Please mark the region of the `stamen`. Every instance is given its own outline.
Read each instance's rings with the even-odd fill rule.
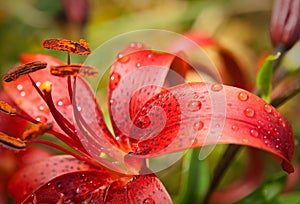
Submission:
[[[39,70],[43,69],[47,67],[47,63],[39,61],[36,61],[28,63],[20,65],[19,65],[11,69],[3,78],[3,79],[5,82],[9,82],[13,81],[22,76]]]
[[[47,93],[51,92],[52,88],[52,83],[50,81],[46,81],[44,82],[40,85],[40,89],[42,92],[46,92]]]
[[[94,67],[88,65],[78,64],[70,64],[72,65],[67,65],[51,66],[50,71],[52,75],[64,77],[67,76],[78,76],[76,75],[92,77],[97,76],[98,72]]]
[[[0,132],[0,144],[9,149],[12,149],[17,151],[21,150],[25,150],[26,148],[26,143],[22,140],[19,138],[17,138],[9,136],[2,132]]]
[[[34,139],[37,137],[42,135],[51,130],[53,126],[53,123],[48,123],[46,124],[40,123],[36,125],[31,127],[31,128],[26,130],[22,135],[22,138],[23,140]]]
[[[16,109],[11,106],[7,103],[3,101],[0,100],[0,111],[1,111],[7,114],[14,116],[16,115]]]
[[[55,38],[57,39],[50,39],[43,41],[42,45],[44,48],[57,50],[66,51],[81,55],[89,55],[91,52],[86,41],[82,39],[81,38],[79,42],[77,42],[65,39]]]

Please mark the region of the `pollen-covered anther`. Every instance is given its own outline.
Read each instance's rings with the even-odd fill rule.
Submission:
[[[98,71],[93,67],[88,65],[78,64],[72,64],[68,65],[50,66],[50,73],[55,76],[65,77],[66,76],[78,76],[76,75],[92,77],[97,75],[98,73]]]
[[[28,63],[19,65],[13,68],[5,75],[4,74],[3,80],[6,82],[10,82],[15,80],[22,76],[39,70],[43,69],[47,67],[47,63],[45,62],[37,61],[36,61]]]
[[[81,41],[77,42],[71,40],[56,38],[54,39],[48,39],[43,41],[42,45],[44,48],[57,50],[66,51],[77,54],[82,55],[89,55],[91,52],[88,46],[88,44],[85,40],[81,39],[79,40]]]
[[[39,88],[40,88],[40,90],[47,93],[51,92],[52,88],[52,83],[50,81],[46,81],[42,83]]]
[[[9,136],[6,134],[2,132],[0,132],[0,143],[3,147],[14,150],[18,151],[21,150],[25,150],[26,148],[26,143],[22,140],[19,138],[17,138]]]
[[[0,100],[0,111],[4,112],[5,113],[13,116],[16,115],[16,109],[11,106],[7,103],[3,101]]]
[[[21,138],[24,140],[35,139],[35,138],[44,134],[49,131],[50,131],[53,126],[53,123],[49,123],[45,124],[41,123],[37,123],[39,124],[35,125],[28,129],[23,133]]]

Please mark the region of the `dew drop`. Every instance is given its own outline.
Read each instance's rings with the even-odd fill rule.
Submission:
[[[199,122],[194,123],[193,128],[195,131],[198,131],[202,129],[204,125],[205,124],[201,121]]]
[[[18,84],[17,86],[17,90],[21,91],[23,89],[23,85],[22,84]]]
[[[222,90],[223,86],[220,84],[212,84],[211,86],[211,90],[217,92],[221,90]]]
[[[122,55],[124,54],[119,54],[118,57],[118,61],[122,63],[125,63],[129,61],[129,56],[128,55],[124,56]]]
[[[151,59],[152,58],[152,54],[148,54],[147,57],[147,58]]]
[[[20,93],[20,97],[21,95],[22,97],[26,96],[26,92],[25,91],[21,91]]]
[[[188,110],[192,112],[195,112],[200,110],[202,105],[200,101],[196,100],[192,100],[194,101],[189,102],[187,106]]]
[[[83,109],[79,106],[78,105],[77,109],[79,112]]]
[[[246,116],[251,118],[254,117],[255,113],[255,111],[251,108],[246,108],[244,111],[244,113]]]
[[[232,125],[231,129],[234,131],[238,131],[239,129],[239,127],[235,125]]]
[[[40,111],[44,111],[45,109],[46,108],[42,105],[40,105],[39,108]]]
[[[37,80],[36,85],[38,88],[41,84],[41,82],[39,81],[38,82]]]
[[[63,105],[63,101],[59,100],[57,103],[58,106],[62,106]]]
[[[270,113],[272,112],[272,108],[269,104],[265,104],[264,107],[265,112]]]
[[[195,137],[193,140],[192,138],[192,145],[196,144],[198,141]]]
[[[137,62],[136,67],[140,68],[138,67],[141,67],[141,65],[142,64],[138,63]]]
[[[257,121],[258,125],[258,129],[262,128],[263,125],[264,127],[264,122],[260,120]]]
[[[109,103],[111,104],[109,105],[115,106],[117,104],[115,99],[110,99]]]
[[[119,74],[115,72],[111,74],[110,78],[110,82],[109,86],[111,90],[114,90],[117,86],[120,81],[121,77],[120,74]]]
[[[144,199],[143,203],[146,204],[155,204],[155,203],[154,199],[150,198],[145,198],[147,199]]]
[[[239,93],[238,98],[242,101],[247,101],[249,99],[249,95],[245,92],[243,91]]]
[[[243,139],[244,144],[245,143],[248,143],[249,142],[248,139]]]
[[[250,131],[250,135],[256,137],[258,137],[259,133],[256,129],[251,129]]]
[[[45,123],[47,122],[47,118],[43,116],[38,116],[34,119],[38,122]]]
[[[281,127],[286,127],[286,124],[284,119],[283,118],[279,118],[278,121],[279,125],[283,126]]]

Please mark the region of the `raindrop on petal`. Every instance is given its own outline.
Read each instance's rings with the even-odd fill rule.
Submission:
[[[123,56],[123,54],[119,54],[118,57],[118,61],[122,63],[125,63],[129,61],[129,56],[127,55]]]
[[[148,54],[147,57],[147,58],[151,59],[152,58],[152,54]]]
[[[251,108],[246,108],[244,111],[244,113],[246,116],[251,118],[254,117],[255,113],[255,111]]]
[[[202,105],[202,104],[201,102],[197,100],[192,100],[194,101],[190,101],[187,106],[188,110],[192,112],[195,112],[200,110]]]
[[[22,84],[18,84],[17,86],[17,90],[21,91],[23,89],[23,85]]]
[[[145,200],[144,198],[143,204],[155,204],[155,201],[151,198],[146,198]]]
[[[220,84],[212,84],[211,86],[211,90],[217,92],[221,90],[222,90],[223,86]]]
[[[270,113],[272,112],[272,108],[271,105],[267,104],[265,104],[264,107],[265,112]]]
[[[110,78],[110,82],[109,86],[111,90],[114,90],[117,86],[120,81],[121,77],[120,74],[119,74],[115,72],[111,74]]]
[[[38,122],[45,123],[47,122],[47,118],[43,116],[38,116],[34,119]]]
[[[140,68],[138,67],[141,67],[141,65],[142,64],[138,63],[137,62],[136,67]]]
[[[239,93],[238,98],[242,101],[247,101],[249,99],[249,95],[245,92],[243,91]]]
[[[235,125],[231,125],[233,126],[231,127],[233,131],[238,131],[239,129],[239,127]]]
[[[258,137],[259,133],[256,129],[251,129],[250,131],[250,135],[256,137]]]
[[[25,91],[21,91],[20,93],[20,97],[21,95],[22,97],[26,96],[26,92]]]
[[[204,125],[202,121],[194,123],[193,128],[195,131],[198,131],[202,129]]]
[[[279,125],[283,126],[281,127],[286,127],[286,124],[284,119],[283,118],[279,118],[278,121]]]

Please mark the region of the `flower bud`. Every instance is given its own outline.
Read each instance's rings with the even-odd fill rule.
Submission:
[[[300,36],[300,0],[274,0],[273,10],[272,14],[271,21],[270,33],[272,42],[275,47],[282,46],[286,50],[290,49],[296,42]]]

